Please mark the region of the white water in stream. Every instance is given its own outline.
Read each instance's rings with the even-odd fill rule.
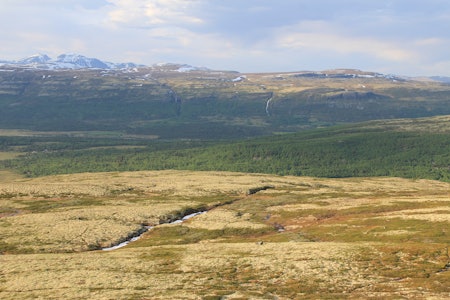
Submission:
[[[272,102],[273,97],[271,97],[267,100],[266,105],[266,109],[265,109],[267,116],[271,117],[270,116],[270,110],[269,112],[270,104],[271,100]]]
[[[145,230],[139,235],[121,243],[110,247],[103,248],[100,250],[106,251],[110,251],[118,249],[123,247],[127,245],[132,242],[139,240],[142,235],[143,234],[149,230],[150,230],[156,226],[145,226]],[[167,224],[178,224],[182,223],[187,220],[198,215],[206,213],[208,211],[201,211],[203,212],[198,212],[187,215],[180,219],[173,221]]]

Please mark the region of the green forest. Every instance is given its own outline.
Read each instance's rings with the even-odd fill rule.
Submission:
[[[20,148],[27,153],[15,159],[0,162],[2,167],[15,170],[29,177],[85,172],[125,171],[174,169],[183,170],[212,170],[325,177],[391,176],[411,178],[423,178],[450,181],[450,133],[406,132],[366,127],[358,125],[345,125],[301,132],[234,141],[174,141],[102,138],[22,137],[0,137],[0,146],[5,152]]]

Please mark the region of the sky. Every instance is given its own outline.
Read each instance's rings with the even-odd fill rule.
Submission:
[[[0,0],[0,25],[1,31],[0,60],[17,60],[40,52],[54,58],[63,53],[76,53],[113,62],[131,62],[148,65],[161,62],[182,63],[219,70],[233,70],[244,72],[316,71],[340,68],[350,68],[389,74],[413,76],[450,76],[450,1],[445,0],[229,0]]]

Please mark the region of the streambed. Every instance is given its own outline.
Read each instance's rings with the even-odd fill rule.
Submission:
[[[136,235],[119,244],[104,248],[100,249],[103,251],[110,251],[118,249],[124,247],[130,243],[139,240],[142,235],[146,232],[159,225],[154,225],[156,226],[145,226],[140,230],[138,231]],[[179,224],[198,215],[206,213],[208,211],[199,211],[201,212],[197,212],[186,215],[178,219],[165,223],[160,223],[163,224]]]

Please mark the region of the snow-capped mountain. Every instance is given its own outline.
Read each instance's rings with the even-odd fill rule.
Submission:
[[[58,56],[55,62],[58,66],[70,69],[73,68],[86,68],[105,69],[109,69],[111,66],[102,61],[98,59],[94,58],[90,58],[77,54],[71,53],[69,54],[62,54]]]
[[[27,65],[32,64],[44,64],[50,61],[51,59],[50,57],[45,54],[36,54],[29,57],[22,59],[17,62],[19,64]]]
[[[90,58],[79,54],[71,53],[59,55],[55,60],[44,54],[37,54],[15,61],[0,61],[0,65],[8,65],[26,68],[41,69],[51,70],[58,69],[125,69],[138,67],[138,65],[131,63],[117,63],[105,62],[96,58]]]

